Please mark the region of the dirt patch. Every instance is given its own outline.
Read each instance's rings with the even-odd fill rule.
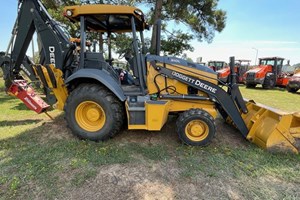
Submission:
[[[159,176],[160,172],[155,167],[130,165],[118,165],[112,165],[98,168],[98,173],[96,177],[86,182],[83,187],[77,188],[70,191],[66,191],[65,194],[69,194],[63,197],[69,199],[137,199],[172,199],[174,196],[172,187],[163,178]]]
[[[215,122],[216,124],[216,136],[211,144],[217,146],[221,144],[224,145],[239,148],[243,147],[247,147],[249,145],[249,141],[247,141],[239,131],[231,125],[226,123],[223,119],[217,118]]]
[[[67,127],[66,121],[64,119],[62,115],[61,115],[52,120],[47,120],[43,121],[42,125],[43,131],[40,133],[42,137],[39,137],[41,141],[42,142],[46,142],[50,139],[66,140],[70,139],[75,138]]]
[[[82,187],[69,189],[65,188],[63,199],[89,199],[93,200],[100,199],[142,199],[146,200],[151,199],[219,199],[246,199],[242,196],[235,180],[228,181],[226,178],[220,177],[209,177],[205,176],[200,172],[195,178],[183,178],[180,174],[181,171],[174,161],[171,160],[166,163],[149,164],[145,163],[137,165],[135,164],[113,165],[101,167],[97,169],[97,176],[85,182]]]
[[[124,165],[112,165],[99,168],[97,176],[93,179],[86,182],[82,187],[66,191],[63,193],[68,194],[63,198],[70,199],[149,199],[202,199],[206,197],[217,197],[216,195],[224,194],[214,180],[209,180],[204,177],[198,181],[193,181],[182,179],[180,176],[180,170],[176,167],[175,162],[171,161],[166,164],[156,164],[152,166],[147,164],[133,165],[128,164]],[[217,182],[222,183],[222,180]]]
[[[168,121],[162,129],[161,131],[155,131],[135,130],[125,130],[119,133],[113,140],[118,141],[121,143],[119,144],[126,143],[137,143],[151,145],[158,144],[162,144],[166,145],[171,146],[177,143],[177,145],[180,144],[179,141],[176,131],[175,124],[176,118],[174,117],[170,117]]]

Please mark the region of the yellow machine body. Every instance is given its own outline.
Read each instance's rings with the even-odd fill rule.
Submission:
[[[51,89],[53,93],[57,100],[56,104],[53,107],[59,110],[63,110],[64,106],[65,103],[68,96],[67,88],[65,86],[63,78],[63,73],[60,69],[56,68],[53,64],[49,64],[49,71],[45,66],[39,65],[33,65],[33,70],[34,68],[35,73],[39,78],[42,82],[44,86],[46,86],[50,89]],[[39,68],[42,73],[38,73],[38,68]],[[55,79],[51,80],[51,78],[52,77]],[[42,81],[43,79],[45,82]],[[54,80],[55,84],[53,82]]]
[[[213,103],[206,102],[204,103],[200,103],[196,101],[182,101],[176,100],[178,101],[172,100],[159,100],[155,101],[146,101],[145,104],[145,124],[141,125],[136,125],[130,124],[129,106],[126,102],[126,106],[128,123],[128,129],[131,130],[143,129],[144,130],[159,131],[167,121],[168,117],[170,113],[182,112],[193,108],[197,108],[202,109],[208,112],[215,118],[216,118],[217,114],[217,112]]]
[[[217,118],[217,111],[214,103],[208,100],[203,101],[195,100],[188,100],[182,99],[178,100],[162,99],[159,98],[155,101],[145,101],[145,124],[141,125],[134,125],[130,124],[130,116],[128,111],[129,107],[126,103],[126,107],[128,119],[128,129],[141,129],[157,131],[161,130],[161,129],[166,122],[168,117],[169,113],[174,113],[183,112],[190,109],[197,108],[202,109],[208,112],[213,118]],[[159,88],[164,88],[166,84],[175,88],[177,93],[188,95],[188,85],[185,84],[179,81],[161,76],[157,76],[158,72],[152,67],[150,63],[147,63],[147,87],[150,94],[156,94],[158,90],[154,82],[155,80]],[[217,75],[211,73],[200,71],[195,68],[188,68],[178,65],[170,65],[166,64],[165,67],[171,69],[175,70],[184,74],[196,77],[195,74],[199,74],[198,78],[202,78],[215,84],[217,84]],[[197,96],[207,97],[207,94],[200,91],[199,90]],[[160,93],[163,94],[167,94],[166,89]]]
[[[49,58],[47,62],[50,65],[33,65],[34,70],[44,86],[51,89],[57,100],[54,107],[62,111],[65,106],[67,124],[75,134],[81,138],[97,141],[109,139],[120,131],[124,120],[123,110],[124,103],[128,122],[128,130],[141,129],[155,131],[161,130],[168,118],[169,114],[179,114],[176,125],[180,139],[189,145],[205,146],[215,136],[215,125],[214,120],[217,116],[217,108],[224,119],[231,119],[245,138],[263,148],[273,151],[290,151],[298,154],[300,150],[300,113],[288,114],[248,101],[246,107],[241,94],[234,80],[234,57],[231,58],[231,66],[232,80],[227,86],[227,92],[218,86],[218,76],[213,71],[192,63],[172,57],[159,56],[160,49],[156,47],[157,55],[151,55],[144,52],[145,48],[139,48],[139,42],[143,40],[142,33],[139,40],[136,33],[143,31],[149,27],[141,10],[135,7],[98,4],[100,5],[78,5],[65,7],[63,15],[73,22],[80,22],[81,39],[71,39],[71,43],[81,44],[80,48],[74,46],[76,58],[69,55],[65,50],[72,50],[70,41],[66,41],[66,37],[48,15],[48,13],[40,1],[21,1],[16,22],[17,27],[11,41],[15,41],[21,43],[11,47],[22,49],[11,53],[20,54],[11,56],[20,58],[16,60],[23,60],[27,48],[30,41],[28,38],[33,36],[33,27],[41,37],[41,41],[45,43],[43,47],[45,53],[48,48],[48,43],[56,43],[57,48],[56,55],[65,54],[60,61],[61,65],[67,61],[74,63],[77,68],[72,71],[73,78],[62,73],[71,66],[60,66],[61,70],[54,66]],[[130,94],[131,91],[126,91],[124,85],[119,84],[118,75],[114,70],[109,62],[102,66],[105,60],[101,58],[103,52],[84,52],[90,44],[86,42],[86,31],[105,33],[110,37],[111,33],[133,33],[130,49],[133,49],[134,59],[131,65],[139,69],[137,75],[133,74],[139,82],[132,85],[138,92]],[[160,35],[156,33],[156,43],[160,42]],[[108,48],[109,61],[111,59],[111,48]],[[9,69],[6,75],[10,75],[13,70]],[[68,84],[69,92],[64,84]],[[50,56],[55,52],[50,51]],[[49,36],[49,40],[43,36]],[[109,78],[107,82],[102,81]],[[29,29],[27,24],[31,24]],[[103,35],[98,35],[100,39]],[[109,45],[111,40],[107,40]],[[14,60],[9,58],[9,62]]]
[[[209,73],[210,72],[201,71],[195,68],[188,68],[188,71],[186,67],[178,65],[172,65],[166,64],[165,67],[172,70],[191,76],[205,80],[217,85],[218,81],[217,80],[217,74]],[[156,80],[157,84],[162,88],[164,87],[165,83],[165,77],[159,76],[158,77],[158,72],[152,67],[150,63],[147,63],[147,73],[148,71],[147,78],[147,87],[149,91],[149,94],[152,94],[158,92],[156,86],[154,82],[155,76],[157,76]],[[188,94],[188,85],[176,80],[167,78],[167,85],[171,85],[175,87],[176,87],[177,92],[181,94]],[[207,96],[207,94],[200,91],[198,91],[198,95],[203,96]],[[166,91],[162,91],[162,93],[166,93]]]
[[[65,17],[66,17],[73,21],[80,21],[79,19],[81,15],[93,15],[96,20],[98,20],[103,21],[101,20],[106,19],[109,15],[113,16],[122,15],[122,19],[120,18],[121,19],[114,18],[115,21],[115,19],[120,20],[120,19],[124,21],[123,26],[124,24],[124,29],[116,28],[118,29],[112,28],[114,29],[108,30],[110,31],[118,33],[130,32],[132,31],[130,27],[131,26],[126,27],[129,23],[131,15],[135,17],[137,23],[140,23],[140,26],[137,27],[137,30],[141,30],[146,29],[148,28],[148,24],[144,21],[143,17],[143,12],[139,9],[135,7],[122,5],[114,5],[98,4],[90,5],[86,4],[88,5],[82,5],[68,6],[64,7],[64,13]],[[106,32],[109,31],[102,26],[98,26],[95,23],[93,27],[87,27],[90,29],[99,32]]]
[[[241,115],[249,131],[246,139],[262,148],[272,151],[290,152],[299,153],[300,149],[300,113],[288,113],[256,103],[246,100],[246,105],[248,110],[247,114],[240,113]],[[125,103],[125,107],[127,112],[128,126],[128,130],[139,130],[159,131],[167,121],[169,114],[174,113],[183,112],[190,109],[197,108],[205,110],[215,118],[217,117],[217,111],[213,102],[209,101],[186,100],[182,99],[178,100],[162,99],[158,98],[156,101],[149,100],[144,102],[145,123],[143,124],[135,125],[130,123],[130,119],[128,102]],[[62,76],[62,72],[52,65],[49,65],[56,80],[57,87],[54,87],[50,78],[49,72],[44,66],[40,66],[48,86],[50,88],[57,99],[57,102],[54,107],[62,111],[68,95]],[[188,86],[176,80],[160,76],[156,78],[154,77],[159,73],[148,63],[147,83],[149,94],[153,94],[157,93],[157,88],[154,82],[155,80],[159,87],[163,88],[165,84],[175,86],[178,93],[183,94],[188,94]],[[199,70],[190,68],[187,73],[186,69],[180,66],[165,65],[169,68],[193,76],[199,73]],[[214,74],[201,72],[201,76],[203,75],[208,81],[215,82],[217,85]],[[200,91],[199,90],[197,96],[207,96],[207,94]],[[166,93],[168,91],[162,91],[162,93]],[[37,65],[33,68],[36,69]]]

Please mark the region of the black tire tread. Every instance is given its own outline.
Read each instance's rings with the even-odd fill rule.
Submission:
[[[65,113],[67,113],[69,105],[71,104],[72,98],[80,98],[84,96],[86,94],[96,94],[100,97],[105,98],[110,104],[113,111],[114,112],[110,114],[113,114],[114,122],[110,132],[102,137],[97,139],[85,138],[78,134],[74,131],[73,127],[70,127],[71,122],[69,118],[65,115],[65,119],[67,123],[68,128],[72,129],[72,134],[80,138],[81,139],[87,139],[95,141],[104,141],[116,135],[121,129],[123,125],[125,116],[123,104],[119,101],[115,95],[104,86],[103,85],[88,83],[83,83],[85,84],[80,84],[77,88],[72,91],[67,100],[64,109]]]
[[[262,85],[263,88],[266,89],[270,89],[274,88],[274,83],[272,86],[271,82],[272,76],[266,76],[264,81]]]
[[[295,93],[298,91],[298,88],[292,88],[287,85],[286,88],[288,92]]]
[[[255,88],[256,86],[256,84],[246,83],[245,86],[246,84],[246,88]]]
[[[180,114],[179,117],[176,122],[177,132],[180,140],[189,145],[204,146],[208,145],[208,143],[202,144],[201,143],[197,144],[196,144],[192,142],[186,141],[184,137],[183,139],[183,135],[180,134],[180,129],[182,129],[185,124],[184,122],[189,118],[196,115],[197,116],[203,116],[212,122],[213,127],[212,127],[214,130],[211,136],[210,136],[212,140],[213,136],[214,138],[216,133],[215,130],[215,121],[213,117],[206,111],[201,109],[190,109]]]

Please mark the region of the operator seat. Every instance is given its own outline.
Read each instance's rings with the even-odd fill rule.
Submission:
[[[116,79],[119,79],[118,75],[116,72],[105,60],[102,52],[85,52],[84,64],[84,68],[89,68],[96,69],[105,70],[110,74]]]
[[[126,59],[129,64],[129,66],[133,73],[133,75],[135,78],[133,80],[135,86],[140,86],[138,87],[143,88],[143,90],[147,89],[146,80],[146,71],[145,56],[143,54],[139,54],[140,59],[142,64],[138,65],[137,60],[135,57],[131,57]],[[140,77],[139,70],[142,75]],[[140,67],[141,69],[138,68]]]

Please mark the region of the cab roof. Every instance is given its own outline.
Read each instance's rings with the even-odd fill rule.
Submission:
[[[279,60],[277,59],[282,60],[280,59],[284,60],[286,58],[278,57],[265,57],[263,58],[258,58],[261,60],[265,60],[269,59],[270,60],[274,60],[276,59]]]
[[[99,32],[132,32],[131,25],[131,17],[134,17],[137,31],[141,31],[149,28],[147,23],[145,20],[143,12],[139,9],[135,7],[130,6],[118,5],[96,4],[90,5],[84,5],[66,6],[64,9],[64,16],[73,22],[80,22],[80,16],[85,16],[88,30],[93,30]]]
[[[220,62],[225,63],[225,61],[207,61],[210,62],[219,62],[222,63]]]
[[[236,59],[236,61],[241,62],[251,62],[251,60],[243,59]]]

